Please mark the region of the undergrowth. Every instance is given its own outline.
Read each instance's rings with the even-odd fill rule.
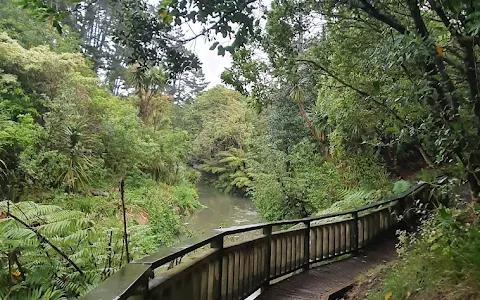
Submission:
[[[119,189],[115,188],[96,190],[97,196],[92,195],[93,189],[87,190],[83,193],[67,193],[60,190],[46,191],[34,197],[30,196],[24,197],[21,202],[0,201],[0,280],[0,299],[57,299],[74,298],[84,294],[100,282],[112,274],[126,263],[125,247],[123,241],[121,205]],[[194,184],[186,181],[173,186],[158,182],[146,176],[139,176],[126,179],[125,198],[129,240],[130,257],[135,259],[156,251],[160,246],[172,244],[177,236],[183,233],[182,217],[191,213],[199,204]],[[70,262],[61,255],[70,258]]]
[[[480,210],[480,204],[463,210],[443,207],[438,208],[435,214],[426,220],[421,228],[416,234],[407,235],[403,232],[400,236],[400,243],[398,248],[399,260],[392,264],[386,273],[383,281],[376,290],[366,297],[370,300],[399,299],[435,299],[458,300],[480,299],[480,226],[479,222]]]

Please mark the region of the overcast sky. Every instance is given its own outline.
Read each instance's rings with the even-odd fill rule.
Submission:
[[[205,75],[205,79],[209,83],[208,87],[212,87],[221,83],[220,76],[224,69],[229,67],[232,63],[230,61],[231,57],[229,53],[226,53],[224,57],[217,55],[217,50],[210,51],[209,49],[213,42],[206,41],[202,36],[186,44],[187,48],[196,54],[202,63],[203,71]],[[184,32],[186,37],[193,36],[199,33],[202,29],[198,23],[197,24],[189,23],[189,26],[182,26]],[[217,39],[221,44],[226,43],[230,44],[228,39],[223,39],[220,34]],[[149,4],[158,5],[159,0],[146,0]]]
[[[199,58],[202,63],[203,71],[205,75],[206,81],[210,83],[208,87],[211,87],[220,84],[221,82],[220,76],[224,69],[229,67],[231,64],[231,56],[228,52],[223,57],[217,54],[217,50],[208,50],[213,43],[213,42],[206,41],[203,37],[200,37],[195,40],[187,44],[187,48],[195,53]],[[219,40],[222,40],[222,37],[220,36]],[[191,35],[189,34],[186,32],[187,35]]]
[[[231,55],[227,52],[223,57],[217,54],[217,50],[208,50],[213,43],[213,41],[208,41],[201,37],[200,37],[187,44],[187,48],[196,54],[202,63],[203,71],[205,75],[205,79],[209,83],[208,88],[222,83],[219,75],[227,68],[231,66]],[[189,25],[182,26],[186,37],[193,36],[201,32],[202,28],[199,24],[189,23]],[[223,38],[220,34],[214,39],[224,45],[230,45],[232,41],[231,40]],[[260,0],[263,5],[270,6],[271,0]],[[158,4],[159,0],[146,0],[150,3],[155,5]]]

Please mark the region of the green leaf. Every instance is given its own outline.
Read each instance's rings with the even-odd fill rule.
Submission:
[[[217,46],[219,43],[218,41],[215,41],[209,49],[210,50],[214,50]]]
[[[224,56],[225,54],[225,48],[221,45],[219,45],[217,49],[218,53],[218,55]]]

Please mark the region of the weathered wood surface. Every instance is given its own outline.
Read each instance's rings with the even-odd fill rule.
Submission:
[[[395,257],[395,239],[390,239],[361,251],[358,256],[333,263],[298,274],[290,277],[276,284],[271,286],[260,295],[256,300],[320,300],[325,294],[336,290],[353,281],[358,275],[377,264],[383,263]]]
[[[420,184],[402,195],[354,210],[298,220],[288,220],[223,229],[213,236],[193,245],[188,246],[168,255],[153,254],[124,267],[125,270],[133,269],[137,270],[136,266],[142,265],[142,272],[134,272],[133,282],[126,283],[120,286],[113,284],[111,278],[82,299],[130,299],[144,299],[179,300],[189,299],[196,300],[243,300],[259,289],[270,291],[260,299],[277,299],[265,296],[279,297],[283,294],[289,297],[280,299],[317,299],[308,296],[321,294],[336,278],[353,279],[363,266],[367,267],[370,263],[364,263],[361,257],[339,262],[313,270],[309,269],[325,262],[356,255],[362,250],[383,238],[386,234],[390,237],[399,224],[398,216],[405,213],[416,199],[426,199],[428,194],[427,184]],[[257,238],[235,244],[225,244],[225,236],[257,231]],[[287,275],[301,271],[307,271],[283,283],[270,287],[272,282]],[[382,246],[367,254],[368,261],[374,256],[381,259],[388,254]],[[288,288],[294,290],[296,285],[304,287],[295,292],[287,293]],[[159,271],[165,265],[170,265],[172,269]],[[280,230],[287,226],[294,226],[286,230]],[[148,275],[156,275],[148,281]],[[306,285],[299,285],[304,279]],[[108,293],[110,285],[112,294]]]
[[[224,246],[223,236],[213,239],[209,250],[202,252],[199,257],[194,257],[153,279],[149,285],[149,295],[143,297],[148,299],[175,300],[191,299],[196,300],[243,300],[260,288],[265,288],[270,285],[271,281],[300,270],[307,270],[314,264],[335,259],[340,256],[355,254],[358,250],[366,247],[380,238],[388,231],[396,228],[398,222],[395,216],[398,202],[394,202],[387,205],[336,217],[327,222],[313,223],[309,220],[303,221],[293,228],[288,230],[272,231],[268,225],[261,236],[252,240]],[[352,275],[357,274],[356,269],[352,270]],[[353,278],[344,274],[343,278]],[[314,270],[307,274],[316,274]],[[285,292],[280,289],[279,295]]]

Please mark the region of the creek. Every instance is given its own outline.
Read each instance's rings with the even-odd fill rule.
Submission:
[[[260,216],[255,209],[253,202],[249,199],[223,193],[211,187],[204,185],[198,185],[197,190],[200,203],[205,207],[195,212],[185,221],[185,226],[194,240],[205,238],[213,234],[214,229],[243,225],[252,224],[261,222]]]

